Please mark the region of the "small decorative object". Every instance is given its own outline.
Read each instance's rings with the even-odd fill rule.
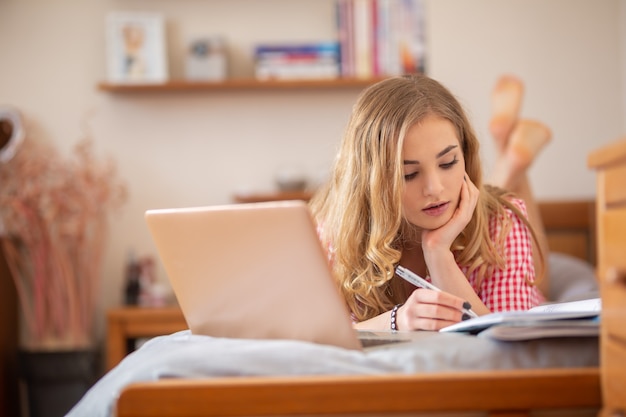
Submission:
[[[155,261],[153,257],[148,255],[140,257],[136,257],[131,251],[126,266],[124,294],[125,304],[130,306],[153,307],[162,307],[168,304],[171,293],[166,286],[157,280]]]
[[[275,179],[276,185],[281,192],[299,192],[305,190],[308,182],[306,176],[295,167],[282,167],[276,174]]]
[[[0,107],[0,164],[5,163],[12,159],[20,146],[24,139],[24,133],[20,114],[16,109],[9,107]]]
[[[199,37],[194,39],[190,42],[187,55],[186,70],[186,77],[191,80],[221,81],[227,78],[227,62],[224,43],[223,39],[217,35],[210,37]]]
[[[120,83],[161,83],[167,80],[168,76],[165,41],[164,19],[161,15],[154,13],[112,13],[107,16],[107,62],[108,68],[107,72],[109,81]]]
[[[140,286],[139,305],[143,307],[162,307],[170,303],[171,293],[169,288],[157,279],[156,272],[156,264],[154,258],[151,256],[147,255],[139,258],[140,272]]]
[[[140,279],[141,271],[141,267],[135,256],[131,253],[127,262],[126,266],[124,295],[125,305],[130,306],[135,306],[139,304],[139,299],[141,288]]]

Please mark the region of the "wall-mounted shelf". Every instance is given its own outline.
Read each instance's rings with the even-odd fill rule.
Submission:
[[[327,89],[362,88],[372,84],[384,78],[363,79],[353,78],[338,78],[340,79],[318,80],[276,80],[262,81],[254,79],[230,79],[225,81],[215,82],[188,81],[186,80],[172,80],[164,83],[152,84],[140,84],[118,83],[102,82],[98,84],[98,90],[115,93],[138,92],[213,91],[238,90],[274,90],[307,89]]]
[[[274,192],[237,194],[233,195],[233,200],[237,203],[252,203],[272,201],[299,200],[309,201],[315,192],[309,190],[303,191],[282,191]]]

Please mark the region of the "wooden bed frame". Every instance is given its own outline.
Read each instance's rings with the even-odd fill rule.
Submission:
[[[490,416],[528,416],[531,410],[556,410],[587,409],[594,413],[601,408],[602,399],[599,368],[556,368],[405,375],[393,374],[358,376],[252,377],[225,377],[197,380],[189,379],[134,383],[124,389],[117,401],[116,412],[118,417],[165,417],[319,415],[425,413],[472,411],[485,411]],[[595,264],[595,203],[591,201],[553,201],[540,203],[541,214],[547,229],[551,250],[570,254]]]

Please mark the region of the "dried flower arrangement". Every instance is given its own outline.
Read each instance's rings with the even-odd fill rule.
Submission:
[[[90,348],[94,341],[95,313],[110,211],[121,206],[126,198],[126,188],[116,175],[116,168],[111,160],[99,161],[94,157],[92,142],[86,139],[77,144],[72,158],[63,158],[52,146],[26,139],[12,159],[0,165],[0,232],[4,253],[16,287],[24,323],[21,344],[25,349],[32,350]]]

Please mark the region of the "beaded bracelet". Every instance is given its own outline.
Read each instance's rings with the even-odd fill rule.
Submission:
[[[397,311],[402,304],[396,304],[391,311],[391,316],[390,320],[391,330],[393,331],[397,331],[398,329],[398,327],[396,321],[397,315]]]

